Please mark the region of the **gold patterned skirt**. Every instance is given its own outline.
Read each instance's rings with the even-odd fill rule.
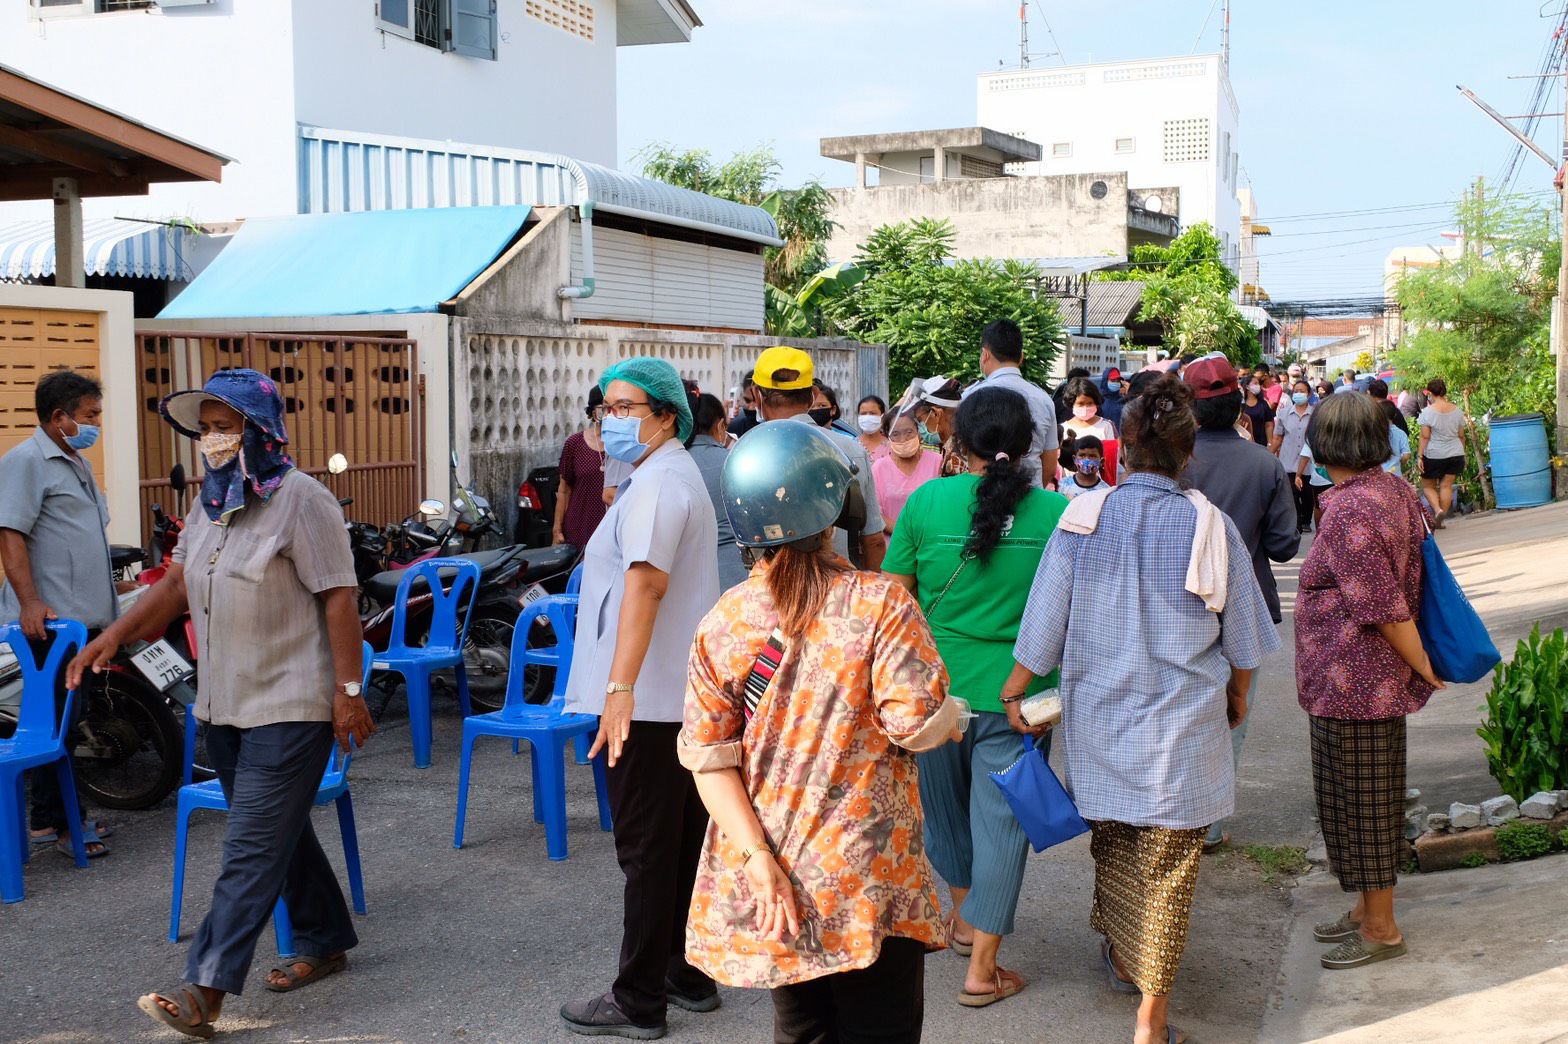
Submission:
[[[1109,939],[1123,968],[1144,995],[1169,995],[1185,947],[1205,830],[1136,826],[1114,821],[1091,821],[1091,852],[1095,866],[1095,887],[1090,926]]]

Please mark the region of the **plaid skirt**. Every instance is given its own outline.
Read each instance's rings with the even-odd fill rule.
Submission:
[[[1125,971],[1144,995],[1169,995],[1186,944],[1201,852],[1207,828],[1179,829],[1131,825],[1114,821],[1093,821],[1090,850],[1095,864],[1095,886],[1090,926],[1110,940]]]
[[[1330,865],[1345,892],[1358,892],[1391,888],[1396,884],[1400,844],[1404,831],[1404,798],[1406,786],[1406,717],[1372,720],[1350,720],[1310,716],[1310,738],[1314,791]]]

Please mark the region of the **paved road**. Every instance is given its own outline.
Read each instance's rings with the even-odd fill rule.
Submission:
[[[613,969],[618,940],[620,876],[608,836],[599,832],[588,770],[569,769],[572,858],[557,864],[544,858],[542,830],[531,822],[526,764],[499,742],[480,747],[465,850],[450,844],[455,799],[457,719],[445,706],[438,721],[435,765],[426,772],[412,769],[406,721],[390,720],[353,767],[370,913],[358,921],[362,939],[349,972],[294,995],[273,995],[260,989],[273,941],[266,930],[248,992],[230,1000],[222,1025],[239,1041],[566,1041],[554,1014],[561,1001],[603,989]],[[173,801],[145,813],[115,813],[114,855],[81,872],[53,852],[39,854],[27,873],[28,900],[0,910],[0,1040],[49,1042],[173,1040],[132,1007],[138,992],[179,982],[185,947],[166,942]],[[1004,960],[1031,980],[1023,995],[987,1010],[970,1011],[955,1004],[964,962],[948,953],[927,961],[927,1041],[1091,1043],[1126,1040],[1136,1002],[1105,988],[1087,921],[1092,875],[1085,838],[1030,859],[1016,936],[1004,947]],[[1234,851],[1204,860],[1190,944],[1173,1001],[1173,1018],[1199,1042],[1257,1041],[1291,940],[1322,897],[1292,905],[1288,891],[1264,883],[1256,867]],[[1283,651],[1267,664],[1243,763],[1235,841],[1305,844],[1312,829],[1304,720],[1295,702],[1289,614]],[[1421,786],[1456,787],[1475,773],[1466,696],[1451,703],[1458,720],[1412,736],[1412,781]],[[769,1040],[771,1007],[762,992],[725,990],[723,1009],[707,1017],[672,1012],[672,1040],[716,1043]],[[184,932],[187,940],[204,910],[221,840],[222,818],[203,812],[193,825]],[[1513,584],[1497,575],[1498,589],[1477,599],[1487,607],[1533,598],[1560,606],[1568,556],[1556,545],[1554,566],[1540,563],[1545,543]],[[1464,520],[1444,533],[1456,556],[1526,529],[1548,536],[1568,515],[1559,513],[1537,522]],[[316,823],[331,852],[338,834],[335,819],[318,812]],[[1287,607],[1294,601],[1294,566],[1280,569]],[[1496,555],[1478,555],[1467,567],[1495,575]],[[1288,966],[1287,979],[1317,982],[1313,968]]]

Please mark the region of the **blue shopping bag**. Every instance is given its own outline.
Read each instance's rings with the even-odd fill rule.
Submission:
[[[1472,607],[1442,556],[1434,536],[1429,529],[1422,544],[1423,576],[1417,627],[1436,676],[1444,681],[1469,683],[1480,680],[1500,662],[1500,655],[1477,612]]]
[[[1035,747],[1032,738],[1025,736],[1022,755],[1004,771],[988,773],[1000,789],[1036,853],[1089,831],[1089,827],[1047,762],[1044,751]]]

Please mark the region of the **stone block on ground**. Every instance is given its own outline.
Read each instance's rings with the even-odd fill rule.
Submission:
[[[1512,797],[1504,795],[1483,801],[1480,807],[1481,816],[1488,826],[1497,826],[1519,817],[1519,810],[1517,802]]]
[[[1418,866],[1422,872],[1428,872],[1452,869],[1462,866],[1465,858],[1475,853],[1480,853],[1491,862],[1502,859],[1495,840],[1495,830],[1488,828],[1469,829],[1461,833],[1439,834],[1429,833],[1424,835],[1415,842],[1414,847]]]
[[[1558,811],[1568,811],[1568,790],[1556,790],[1549,792],[1557,802]]]
[[[1425,829],[1429,831],[1435,831],[1439,832],[1446,831],[1450,825],[1450,815],[1442,813],[1431,813],[1426,818]]]
[[[1482,826],[1482,812],[1480,806],[1460,803],[1452,803],[1448,814],[1451,826],[1455,829],[1468,829]]]
[[[1556,797],[1550,792],[1537,792],[1519,806],[1519,813],[1526,818],[1541,820],[1551,819],[1556,813],[1558,809],[1558,803]]]
[[[1404,801],[1407,808],[1415,805],[1421,799],[1421,791],[1417,788],[1408,788],[1405,792]]]
[[[1306,850],[1306,858],[1311,865],[1325,867],[1329,864],[1326,849],[1326,843],[1320,831],[1315,833]]]

